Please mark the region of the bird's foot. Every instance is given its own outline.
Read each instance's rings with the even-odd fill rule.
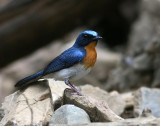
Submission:
[[[73,95],[80,95],[76,92],[72,92],[74,93],[70,93]]]
[[[75,90],[71,88],[74,92],[70,94],[75,95],[85,96],[85,95],[81,93],[81,92],[76,89],[78,91],[75,91]]]
[[[66,85],[67,85],[75,92],[71,94],[74,95],[75,95],[86,96],[84,95],[79,91],[71,84],[69,80],[65,80]]]

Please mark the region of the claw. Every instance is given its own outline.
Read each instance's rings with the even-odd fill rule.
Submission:
[[[80,95],[76,92],[72,92],[74,93],[70,93],[73,95]]]
[[[65,84],[69,86],[74,92],[75,90],[75,93],[71,93],[75,95],[76,94],[82,96],[86,96],[84,95],[73,86],[67,78],[65,81]]]

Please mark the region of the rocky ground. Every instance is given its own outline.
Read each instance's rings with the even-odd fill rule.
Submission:
[[[156,126],[160,125],[160,88],[159,90],[160,84],[160,37],[159,39],[160,31],[160,14],[159,16],[160,8],[160,0],[142,0],[141,11],[138,19],[133,26],[128,41],[128,45],[121,47],[122,52],[115,53],[115,52],[109,50],[102,42],[98,43],[98,57],[97,62],[92,72],[80,81],[75,83],[77,87],[85,96],[72,95],[72,91],[63,83],[65,82],[50,80],[48,81],[38,82],[22,90],[16,91],[13,86],[19,79],[36,72],[42,68],[52,59],[61,52],[72,45],[74,41],[73,36],[76,36],[82,29],[75,30],[65,38],[56,41],[45,47],[40,49],[33,54],[9,65],[0,71],[0,97],[2,97],[0,102],[4,101],[0,109],[0,125],[4,126],[15,125],[21,126],[22,125],[64,125],[68,124],[68,125],[119,126]],[[4,98],[7,94],[8,96]]]
[[[151,89],[143,87],[137,90],[132,92],[119,94],[116,90],[109,93],[103,90],[98,87],[94,87],[91,85],[85,85],[76,87],[86,96],[73,95],[71,90],[66,86],[64,82],[60,81],[49,80],[48,82],[46,81],[38,82],[25,89],[16,91],[16,92],[6,97],[4,102],[2,105],[0,113],[1,113],[1,120],[0,124],[3,126],[16,125],[20,126],[25,125],[50,125],[50,126],[58,124],[79,125],[100,125],[111,126],[134,125],[132,126],[142,125],[146,126],[157,125],[160,123],[160,107],[159,109],[160,103],[159,99],[160,95],[160,89]]]

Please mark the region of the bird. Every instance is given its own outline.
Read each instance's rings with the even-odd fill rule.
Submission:
[[[83,96],[83,94],[74,87],[71,83],[73,81],[79,80],[80,79],[89,73],[94,66],[96,62],[97,56],[96,47],[98,40],[102,39],[102,37],[98,35],[99,34],[95,31],[91,30],[85,30],[79,34],[74,44],[68,49],[63,52],[58,56],[51,61],[45,68],[38,72],[19,81],[15,84],[15,87],[20,88],[28,85],[39,80],[40,79],[48,79],[53,78],[56,80],[61,80],[65,82],[65,84],[69,86],[75,93],[76,94]]]

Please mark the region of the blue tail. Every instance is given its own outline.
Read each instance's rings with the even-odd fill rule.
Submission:
[[[21,80],[15,84],[15,87],[21,87],[25,86],[30,83],[34,82],[41,78],[42,74],[43,74],[43,70],[33,75],[27,77]]]

